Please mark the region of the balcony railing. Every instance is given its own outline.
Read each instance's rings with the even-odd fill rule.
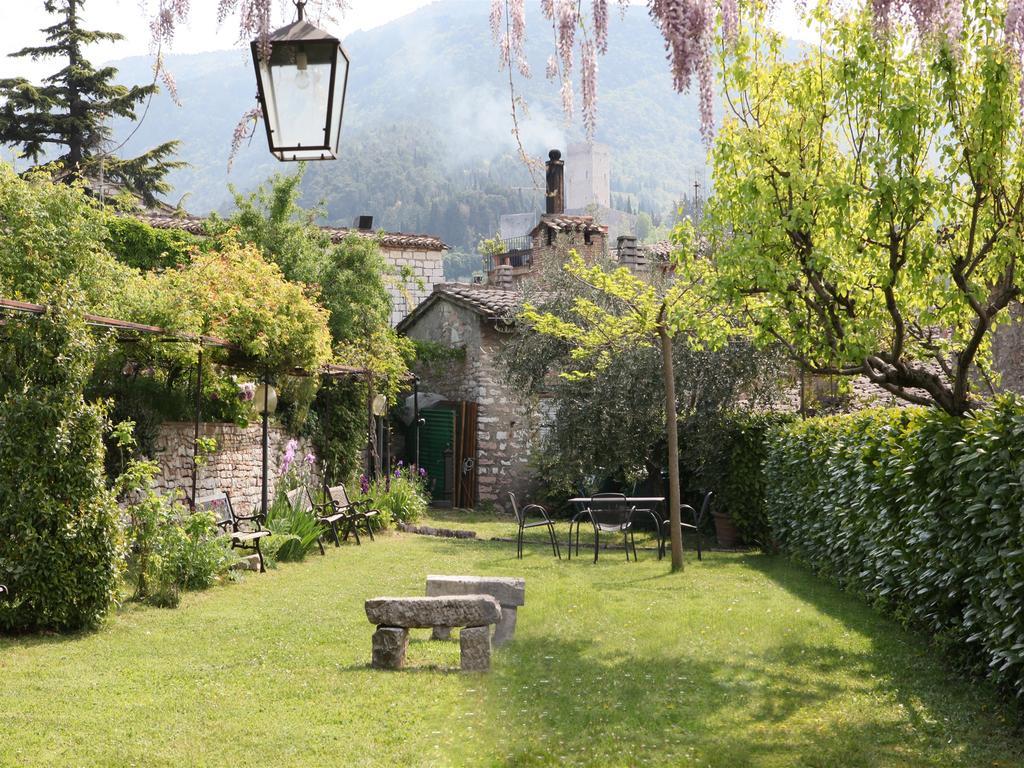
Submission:
[[[503,252],[491,256],[490,270],[494,270],[497,266],[508,265],[514,268],[532,267],[532,238],[528,235],[502,240]]]

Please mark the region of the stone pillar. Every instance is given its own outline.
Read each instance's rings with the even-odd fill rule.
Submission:
[[[503,605],[501,618],[495,627],[493,639],[493,646],[498,647],[503,646],[513,638],[516,625],[517,613],[517,607],[513,605]]]
[[[404,667],[406,650],[408,645],[408,630],[403,628],[378,626],[372,638],[372,660],[371,667],[379,669],[400,669]]]
[[[460,633],[461,671],[488,671],[490,667],[491,651],[490,630],[488,626],[464,627]]]

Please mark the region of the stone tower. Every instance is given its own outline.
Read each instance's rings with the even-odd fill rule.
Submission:
[[[566,188],[566,211],[581,211],[593,206],[611,208],[610,185],[610,150],[608,146],[595,143],[582,143],[569,146],[565,166]]]

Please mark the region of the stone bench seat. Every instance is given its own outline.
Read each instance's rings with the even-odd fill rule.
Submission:
[[[501,618],[496,624],[492,641],[495,647],[500,647],[513,638],[517,617],[517,608],[525,604],[525,579],[517,577],[492,577],[468,576],[428,575],[426,582],[426,595],[431,596],[489,595],[495,598],[501,606]],[[450,626],[438,625],[433,628],[432,638],[436,640],[447,640],[450,636]]]
[[[491,650],[490,625],[500,622],[502,611],[499,601],[489,595],[467,595],[415,597],[379,597],[365,601],[365,610],[368,620],[378,627],[373,636],[372,653],[372,667],[386,669],[399,669],[403,667],[408,643],[408,630],[412,628],[464,627],[460,634],[461,667],[463,671],[481,671],[489,669]]]

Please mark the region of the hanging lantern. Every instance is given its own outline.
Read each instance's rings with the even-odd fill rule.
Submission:
[[[298,21],[272,32],[264,45],[258,39],[251,44],[260,100],[270,152],[281,161],[332,160],[337,159],[349,67],[349,58],[337,38],[307,22],[304,17],[305,2],[296,2]]]

